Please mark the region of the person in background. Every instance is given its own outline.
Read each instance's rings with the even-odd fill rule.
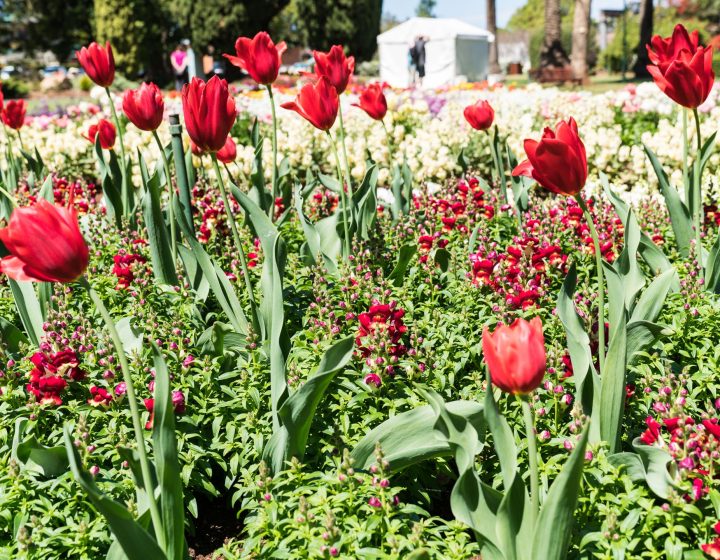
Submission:
[[[195,53],[192,47],[189,39],[185,39],[181,42],[185,47],[187,54],[187,61],[188,81],[192,81],[193,77],[197,77],[198,73],[197,61]]]
[[[416,59],[414,47],[414,42],[411,42],[408,49],[408,53],[407,57],[409,78],[409,85],[414,87],[416,80]]]
[[[416,37],[415,42],[413,46],[413,50],[415,54],[415,65],[417,69],[418,81],[419,85],[422,86],[422,82],[425,75],[425,67],[426,57],[425,46],[428,41],[428,37],[420,35]]]
[[[202,60],[203,70],[206,80],[209,80],[215,73],[215,59],[214,55],[215,49],[213,45],[208,45],[206,52]]]
[[[175,87],[176,91],[181,91],[184,84],[188,83],[187,60],[187,53],[185,48],[182,44],[177,46],[170,56],[171,65],[173,69],[173,73],[175,78]]]

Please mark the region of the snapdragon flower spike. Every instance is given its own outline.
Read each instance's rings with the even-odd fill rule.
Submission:
[[[29,380],[26,386],[28,393],[32,394],[37,402],[44,405],[53,405],[58,406],[62,404],[61,394],[68,385],[68,380],[79,381],[86,377],[85,371],[80,368],[79,359],[74,350],[68,348],[57,352],[47,352],[41,351],[34,353],[30,360],[34,366],[29,375]]]
[[[77,280],[86,270],[89,260],[89,252],[79,228],[71,194],[69,208],[52,204],[41,198],[35,205],[15,209],[6,228],[0,229],[0,239],[10,254],[0,260],[0,271],[16,281],[39,281],[68,283]]]

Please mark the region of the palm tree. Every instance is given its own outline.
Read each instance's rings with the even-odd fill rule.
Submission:
[[[571,62],[575,79],[585,81],[588,75],[588,65],[587,61],[590,20],[591,0],[575,0],[574,17],[572,35],[572,43]]]
[[[487,0],[486,4],[487,8],[487,30],[495,36],[494,42],[490,43],[489,50],[489,74],[497,74],[501,72],[501,70],[498,59],[498,41],[496,19],[496,11],[495,0]]]
[[[540,70],[550,67],[561,67],[569,64],[569,59],[562,45],[561,10],[561,4],[560,0],[545,0],[545,16],[544,29],[545,33],[544,42],[540,54]]]
[[[642,0],[640,7],[640,39],[637,48],[637,55],[635,64],[633,68],[634,73],[637,78],[649,77],[649,73],[646,68],[649,63],[648,53],[647,55],[646,45],[649,44],[653,33],[653,23],[654,11],[653,0]]]

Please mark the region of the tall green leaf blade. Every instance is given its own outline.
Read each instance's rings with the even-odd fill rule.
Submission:
[[[187,549],[184,536],[184,512],[183,489],[181,478],[181,469],[178,457],[175,427],[175,418],[170,386],[170,379],[165,361],[158,347],[153,343],[152,349],[155,372],[154,400],[153,445],[158,480],[160,491],[160,507],[168,560],[185,560]]]
[[[660,191],[665,200],[671,220],[671,224],[675,237],[678,248],[683,256],[687,256],[688,254],[693,231],[690,211],[681,199],[677,191],[670,183],[667,175],[657,157],[654,153],[647,145],[643,144],[643,146],[657,177],[659,183]]]
[[[173,285],[177,284],[177,279],[168,229],[163,218],[160,197],[160,178],[156,170],[145,184],[145,193],[142,204],[143,214],[147,232],[153,271],[156,281],[165,284]]]
[[[542,506],[538,519],[532,543],[532,557],[545,560],[563,560],[567,555],[574,513],[580,488],[585,459],[585,452],[589,431],[586,425],[576,446],[560,473],[553,483]]]
[[[517,450],[514,435],[506,419],[499,412],[493,393],[493,386],[488,374],[485,402],[484,407],[486,420],[493,438],[494,445],[500,464],[505,490],[509,491],[513,483],[518,466],[517,457]]]
[[[600,437],[607,442],[611,453],[617,452],[619,447],[622,419],[626,396],[625,386],[627,355],[627,336],[626,317],[623,313],[620,319],[622,325],[616,329],[610,343],[605,361],[604,369],[601,374],[600,411],[593,410],[593,417],[597,412],[600,425]]]
[[[667,296],[673,284],[677,279],[677,275],[674,268],[670,268],[655,278],[643,292],[632,310],[630,318],[630,322],[639,321],[655,321],[663,307]]]
[[[282,425],[279,430],[275,431],[265,451],[272,464],[274,473],[282,470],[285,461],[293,457],[303,460],[310,429],[316,410],[332,380],[345,368],[350,361],[354,345],[354,337],[348,337],[334,344],[325,352],[315,373],[296,391],[287,398],[278,412],[279,417]]]
[[[32,282],[19,282],[12,279],[8,278],[8,283],[11,289],[14,303],[19,314],[26,334],[34,346],[39,346],[41,340],[44,334],[43,328],[44,318],[44,314],[38,297]]]
[[[144,528],[136,521],[125,507],[106,496],[98,489],[92,476],[82,468],[80,458],[74,445],[70,427],[66,425],[64,429],[64,442],[71,470],[75,478],[86,493],[95,507],[106,519],[110,528],[129,560],[146,560],[150,558],[162,560],[167,558],[156,542]]]

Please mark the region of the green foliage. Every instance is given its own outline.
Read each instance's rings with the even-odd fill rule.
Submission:
[[[420,0],[417,6],[415,13],[416,17],[435,17],[434,11],[437,3],[436,0]]]
[[[376,50],[376,38],[379,33],[382,8],[382,0],[296,0],[300,21],[305,28],[308,41],[313,48],[320,50],[328,50],[332,45],[339,44],[344,46],[350,54],[354,55],[358,62],[372,58]]]

